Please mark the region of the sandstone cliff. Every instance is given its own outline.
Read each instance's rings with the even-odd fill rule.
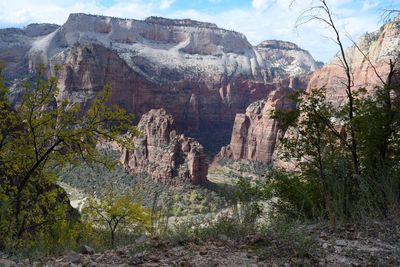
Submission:
[[[193,184],[204,184],[207,182],[208,162],[203,146],[194,139],[183,135],[177,135],[175,128],[175,122],[172,116],[168,114],[164,109],[154,109],[143,115],[138,125],[139,130],[143,133],[141,137],[134,138],[135,150],[131,151],[124,150],[121,159],[126,168],[135,173],[146,173],[153,179],[157,181],[169,184],[177,184],[183,182],[190,182]]]
[[[290,89],[283,88],[273,92],[267,99],[254,102],[246,109],[246,113],[242,114],[237,114],[235,120],[230,143],[228,146],[222,148],[217,158],[229,158],[235,160],[243,159],[268,163],[272,163],[275,149],[279,140],[284,135],[285,130],[280,127],[278,121],[272,117],[273,112],[277,110],[284,111],[290,110],[295,108],[295,103],[288,97],[294,92]]]
[[[27,34],[23,34],[17,38],[14,34],[8,35],[6,30],[1,30],[11,41],[0,40],[1,51],[8,51],[0,54],[0,59],[9,62],[8,69],[9,81],[12,82],[35,70],[40,63],[48,65],[61,64],[64,68],[59,72],[60,84],[60,97],[69,99],[73,102],[88,103],[96,93],[102,89],[105,83],[110,83],[113,88],[110,103],[119,105],[136,114],[137,119],[151,109],[163,108],[174,117],[179,132],[188,134],[197,138],[208,148],[218,149],[220,144],[228,143],[236,113],[242,113],[251,102],[267,97],[270,92],[282,87],[290,87],[297,88],[306,86],[304,76],[320,67],[307,52],[288,42],[274,41],[265,42],[254,48],[243,34],[218,28],[215,24],[194,21],[189,19],[175,20],[153,17],[144,20],[122,19],[110,17],[81,14],[71,14],[64,25],[31,37]]]
[[[382,85],[382,82],[376,74],[374,68],[381,78],[385,81],[389,70],[389,60],[394,59],[400,55],[400,16],[397,19],[384,25],[375,32],[368,33],[359,38],[357,44],[346,49],[345,54],[351,68],[354,85],[354,89],[362,87],[371,88]],[[308,89],[315,88],[319,88],[325,86],[327,89],[327,97],[332,100],[339,103],[346,97],[345,89],[342,83],[345,79],[345,73],[339,60],[336,56],[327,64],[319,70],[315,71],[311,77],[308,85]]]
[[[13,79],[21,77],[23,75],[28,75],[28,71],[26,67],[27,63],[27,54],[36,39],[43,37],[58,29],[60,26],[53,24],[31,24],[21,29],[15,28],[0,29],[0,61],[7,63],[5,74],[8,81],[11,82]]]

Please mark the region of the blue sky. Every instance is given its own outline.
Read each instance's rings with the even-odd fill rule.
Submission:
[[[317,60],[328,61],[336,52],[338,47],[328,38],[332,37],[332,33],[322,25],[315,22],[304,25],[298,29],[294,27],[297,18],[302,10],[317,0],[297,0],[295,4],[290,7],[291,0],[90,0],[86,1],[66,0],[0,0],[0,28],[11,27],[22,27],[30,23],[47,22],[61,24],[66,21],[69,13],[79,12],[128,18],[141,19],[154,15],[172,18],[188,18],[216,23],[218,26],[244,33],[250,42],[255,45],[266,39],[277,39],[291,41],[310,51]],[[334,13],[337,24],[342,31],[348,33],[355,40],[363,33],[377,29],[382,23],[381,12],[387,8],[400,9],[400,0],[326,0]]]

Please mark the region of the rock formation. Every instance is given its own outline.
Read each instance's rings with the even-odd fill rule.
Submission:
[[[202,145],[194,139],[183,135],[177,135],[176,130],[175,122],[172,116],[168,114],[164,109],[154,109],[143,115],[138,125],[139,130],[142,132],[142,136],[135,138],[134,142],[136,150],[132,151],[123,150],[121,160],[127,169],[135,173],[146,173],[154,180],[169,184],[177,184],[183,182],[190,182],[193,184],[204,184],[207,182],[208,160]]]
[[[230,144],[222,148],[217,158],[228,158],[236,160],[241,159],[264,162],[267,163],[272,163],[275,149],[279,140],[285,132],[279,125],[278,121],[272,117],[273,112],[277,110],[284,111],[290,110],[295,108],[295,103],[288,97],[294,92],[290,89],[283,89],[275,91],[265,100],[261,100],[254,102],[246,109],[246,113],[242,114],[237,114],[235,120]]]
[[[267,61],[271,64],[272,70],[276,73],[288,73],[290,77],[296,77],[304,75],[307,75],[323,66],[323,62],[315,62],[314,60],[308,51],[302,49],[295,44],[287,41],[268,40],[262,42],[256,46],[256,50],[259,52],[263,59]],[[293,86],[298,88],[298,86]]]
[[[52,32],[58,29],[60,26],[53,24],[31,24],[22,29],[14,28],[0,29],[0,61],[6,62],[5,76],[10,83],[13,79],[18,78],[22,75],[28,75],[28,69],[26,68],[27,58],[27,54],[36,39],[47,35]]]
[[[382,82],[376,74],[375,70],[385,82],[389,69],[389,60],[398,58],[400,54],[400,16],[397,19],[384,25],[375,32],[368,33],[359,38],[357,44],[346,49],[345,54],[351,68],[354,84],[353,88],[356,89],[361,87],[365,87],[371,89],[377,86],[382,86]],[[338,58],[336,57],[321,69],[314,72],[311,77],[308,85],[308,89],[315,88],[319,88],[325,86],[327,89],[327,97],[335,102],[340,103],[346,98],[346,94],[345,89],[342,83],[345,79],[345,73]]]
[[[243,34],[218,28],[215,24],[194,21],[189,19],[177,20],[153,17],[144,20],[122,19],[110,17],[81,14],[71,14],[65,24],[59,27],[49,26],[41,31],[37,30],[32,34],[26,33],[25,29],[17,33],[9,33],[16,30],[0,30],[0,59],[8,62],[7,74],[9,83],[14,83],[36,69],[38,65],[43,63],[49,66],[60,64],[63,68],[59,71],[60,97],[87,104],[106,82],[112,85],[110,104],[117,104],[134,113],[138,119],[149,110],[163,108],[174,117],[178,131],[197,138],[210,150],[228,142],[236,113],[242,113],[251,102],[267,97],[270,92],[285,86],[297,88],[306,86],[303,76],[320,67],[307,52],[288,42],[274,41],[264,42],[254,48]]]

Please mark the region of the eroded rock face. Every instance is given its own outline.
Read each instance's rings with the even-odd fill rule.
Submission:
[[[294,108],[295,104],[288,96],[294,92],[288,88],[275,91],[266,99],[254,102],[246,109],[246,113],[242,114],[237,114],[235,120],[230,144],[226,147],[223,147],[217,157],[229,158],[235,160],[243,159],[268,163],[272,163],[275,149],[279,140],[284,135],[285,131],[279,127],[278,121],[272,117],[272,113],[276,110],[286,111]]]
[[[66,23],[50,32],[35,30],[45,35],[32,37],[28,33],[13,43],[23,46],[4,44],[8,48],[7,53],[0,53],[0,58],[11,63],[8,69],[10,81],[20,78],[33,71],[42,63],[49,65],[59,64],[63,67],[59,73],[60,97],[87,105],[96,93],[100,91],[105,83],[110,83],[113,89],[110,104],[117,104],[124,107],[139,118],[151,109],[163,108],[174,117],[178,131],[195,137],[210,150],[219,149],[220,145],[228,143],[236,113],[243,113],[251,102],[265,98],[273,91],[284,86],[299,88],[306,86],[304,76],[319,67],[307,52],[290,43],[278,41],[265,42],[256,47],[252,46],[243,34],[219,28],[214,24],[189,20],[175,20],[153,17],[144,20],[122,19],[110,17],[81,14],[71,14]]]
[[[386,24],[376,31],[371,33],[367,33],[358,39],[357,46],[353,46],[347,49],[345,54],[351,68],[354,84],[353,88],[356,89],[362,87],[372,89],[376,86],[382,86],[382,82],[375,72],[376,71],[385,83],[389,72],[389,61],[394,59],[399,56],[400,50],[400,16],[392,22]],[[346,97],[345,87],[342,82],[346,82],[345,73],[338,58],[334,58],[322,68],[314,73],[311,77],[308,86],[308,90],[325,86],[327,89],[327,98],[340,104]]]
[[[21,29],[15,28],[0,29],[0,61],[4,62],[6,63],[5,76],[10,83],[14,79],[19,77],[24,74],[26,78],[28,74],[27,63],[27,54],[36,39],[45,36],[59,28],[59,25],[51,24],[31,24]]]
[[[208,160],[202,145],[194,139],[183,135],[177,135],[175,122],[172,116],[163,109],[154,109],[143,115],[138,126],[143,135],[134,139],[135,150],[131,151],[123,150],[121,160],[127,169],[135,173],[147,173],[153,179],[157,181],[169,184],[177,184],[183,182],[190,182],[193,184],[204,184],[207,182]]]
[[[302,49],[295,44],[290,42],[284,41],[272,40],[268,40],[262,42],[255,47],[260,54],[264,60],[268,61],[271,65],[271,69],[276,73],[288,73],[290,77],[306,76],[307,75],[323,66],[323,62],[316,62],[308,51]]]

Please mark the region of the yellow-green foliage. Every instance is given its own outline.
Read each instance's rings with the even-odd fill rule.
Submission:
[[[150,211],[138,203],[132,201],[132,196],[128,194],[130,193],[119,196],[114,191],[109,191],[100,200],[92,198],[88,200],[87,206],[84,208],[83,213],[84,217],[88,222],[92,222],[94,227],[109,231],[110,235],[111,245],[114,246],[117,232],[123,232],[123,231],[136,233],[148,231],[150,226]]]
[[[171,215],[178,216],[182,216],[199,214],[206,213],[214,213],[218,211],[218,209],[224,208],[228,205],[224,199],[214,192],[204,188],[196,187],[187,189],[191,191],[179,191],[174,193],[171,198],[172,202]]]
[[[75,164],[83,159],[88,163],[101,162],[111,166],[115,163],[108,158],[104,158],[96,148],[97,142],[113,140],[126,147],[132,145],[132,137],[137,134],[137,129],[132,126],[133,117],[120,108],[107,106],[106,102],[110,93],[110,86],[105,86],[103,92],[99,93],[87,108],[78,103],[70,103],[67,99],[57,101],[59,92],[56,77],[44,78],[44,67],[40,67],[36,82],[25,82],[23,89],[23,93],[14,106],[10,101],[11,95],[3,80],[0,69],[0,220],[0,249],[13,250],[24,247],[32,240],[39,242],[43,238],[53,238],[54,234],[49,234],[55,229],[62,229],[66,223],[72,223],[77,216],[70,208],[66,194],[56,183],[55,166],[62,166],[68,163]],[[129,131],[131,135],[121,135]]]

